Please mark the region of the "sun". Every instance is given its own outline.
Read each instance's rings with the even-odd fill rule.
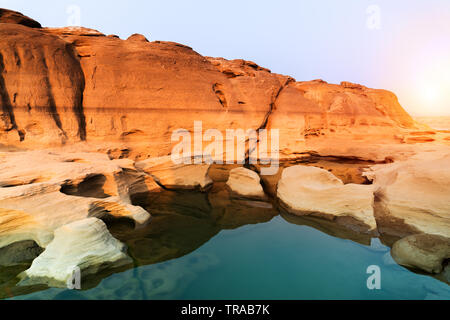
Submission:
[[[423,89],[422,96],[423,102],[428,103],[435,103],[439,101],[440,94],[438,88],[433,86],[428,86]]]
[[[436,76],[432,78],[430,77],[423,77],[430,80],[428,82],[422,81],[421,84],[416,86],[416,90],[411,92],[411,97],[415,97],[417,105],[421,107],[416,108],[421,114],[431,116],[448,114],[450,110],[449,109],[450,95],[449,91],[450,87],[448,82],[446,81],[445,77],[441,77],[437,78]]]

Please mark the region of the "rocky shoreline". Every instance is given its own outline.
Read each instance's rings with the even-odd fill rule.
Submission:
[[[151,227],[162,208],[179,206],[194,217],[203,217],[210,229],[189,245],[190,250],[221,230],[269,220],[279,214],[295,223],[309,225],[332,235],[366,243],[377,237],[392,248],[392,256],[400,265],[432,274],[449,284],[450,227],[450,132],[434,130],[413,120],[403,109],[393,93],[347,82],[336,85],[319,80],[297,82],[289,76],[275,74],[251,61],[204,57],[186,46],[170,42],[150,41],[137,34],[125,40],[86,28],[42,28],[39,23],[18,13],[0,8],[0,101],[2,116],[0,126],[0,268],[20,267],[7,273],[7,282],[21,280],[18,287],[41,286],[66,287],[75,266],[87,277],[186,254],[189,249],[166,253],[136,245],[140,232]],[[174,163],[170,153],[173,149],[172,132],[180,128],[191,134],[197,121],[202,121],[204,130],[213,129],[223,132],[229,129],[279,129],[280,168],[275,175],[263,175],[261,162],[227,165]],[[116,223],[126,221],[126,231],[115,229]],[[261,146],[262,136],[256,136],[257,146]],[[246,156],[251,145],[246,141]]]
[[[99,267],[109,269],[120,267],[127,256],[125,252],[116,259],[117,251],[107,251],[113,238],[98,218],[108,223],[127,219],[134,225],[132,233],[139,233],[139,228],[153,223],[150,213],[158,215],[151,203],[177,203],[194,214],[208,216],[210,209],[201,209],[202,202],[219,215],[240,205],[244,212],[234,211],[228,221],[231,225],[253,223],[251,210],[261,211],[267,210],[269,219],[281,211],[301,217],[303,222],[332,235],[366,243],[377,237],[394,248],[393,257],[399,264],[434,274],[448,274],[449,247],[448,202],[432,199],[427,203],[422,199],[406,197],[394,193],[396,184],[407,179],[409,192],[425,193],[421,174],[427,174],[425,181],[429,190],[443,188],[442,179],[446,178],[442,171],[434,169],[450,162],[450,154],[434,154],[436,159],[426,161],[411,159],[407,161],[373,165],[361,170],[361,176],[368,176],[374,183],[344,183],[330,172],[317,166],[287,163],[276,183],[276,197],[265,192],[270,186],[260,179],[257,172],[241,166],[213,165],[175,165],[167,158],[151,159],[155,166],[149,166],[149,161],[135,162],[128,159],[111,160],[101,154],[87,153],[64,153],[52,151],[0,152],[0,161],[4,170],[0,176],[0,234],[1,248],[28,241],[41,250],[34,250],[33,263],[21,276],[26,279],[23,284],[40,284],[65,287],[73,264],[82,266],[82,270],[102,271]],[[0,263],[4,266],[18,264],[24,252],[17,251]],[[183,193],[190,197],[196,193],[205,199],[183,205]],[[35,158],[46,159],[41,163],[25,169],[21,162],[31,163]],[[408,171],[407,168],[424,165],[432,171]],[[56,262],[66,277],[53,275],[55,268],[51,267]],[[57,235],[69,232],[75,225],[80,232],[70,232],[72,239]],[[94,243],[91,245],[83,245],[79,255],[74,243]],[[390,177],[387,171],[397,165],[396,177]],[[414,237],[415,245],[403,246],[410,237]],[[55,250],[72,253],[66,256],[60,254],[53,258]],[[88,229],[96,226],[103,231],[90,233]],[[168,192],[172,193],[170,198],[164,200]],[[81,259],[78,263],[72,262],[73,258]],[[25,255],[24,259],[29,262],[31,257]],[[82,260],[82,256],[89,256],[89,260]],[[398,201],[404,206],[398,208]],[[118,249],[124,246],[118,242]]]

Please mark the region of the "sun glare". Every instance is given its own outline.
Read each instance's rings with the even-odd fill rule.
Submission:
[[[423,102],[428,103],[434,103],[438,102],[440,94],[439,95],[439,90],[435,87],[427,87],[423,90],[422,95]]]

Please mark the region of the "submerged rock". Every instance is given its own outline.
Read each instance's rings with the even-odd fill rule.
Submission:
[[[393,258],[397,263],[406,267],[416,268],[431,273],[440,273],[443,271],[444,261],[450,259],[450,238],[437,235],[425,234],[419,234],[406,237],[396,242],[392,248],[391,254]]]
[[[344,185],[342,181],[328,171],[319,168],[299,165],[287,168],[283,170],[282,176],[278,184],[277,195],[283,207],[289,212],[298,215],[308,215],[321,217],[330,220],[336,220],[337,223],[342,224],[354,230],[366,233],[377,233],[377,227],[373,212],[373,199],[374,199],[372,186],[351,184]]]
[[[79,267],[82,277],[92,273],[96,273],[105,268],[119,267],[132,263],[132,259],[126,255],[126,246],[111,236],[104,223],[100,220],[96,218],[89,218],[68,224],[56,230],[54,239],[47,247],[43,253],[33,261],[32,266],[21,274],[21,285],[44,284],[56,287],[66,287],[68,282],[72,279],[73,273]]]
[[[232,195],[245,198],[258,199],[265,199],[266,196],[260,182],[260,178],[258,174],[251,170],[242,167],[231,170],[227,184],[230,188],[232,192]]]

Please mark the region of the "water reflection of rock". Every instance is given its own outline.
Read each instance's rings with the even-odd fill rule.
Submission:
[[[152,299],[164,298],[171,289],[171,296],[175,296],[172,292],[181,292],[189,282],[194,280],[196,274],[202,266],[206,268],[215,264],[215,257],[199,257],[195,263],[196,253],[191,253],[225,229],[235,229],[245,225],[267,222],[280,213],[276,202],[252,201],[232,197],[229,189],[226,185],[229,171],[236,166],[211,166],[209,173],[215,184],[208,192],[188,191],[171,191],[162,189],[148,190],[132,199],[134,205],[140,205],[153,214],[151,220],[146,226],[136,229],[133,221],[129,219],[105,219],[108,227],[113,236],[127,245],[129,254],[138,268],[130,270],[125,269],[107,270],[99,274],[83,279],[83,289],[88,289],[89,297],[91,291],[96,292],[92,297],[98,299],[118,298],[127,299]],[[357,242],[367,246],[371,243],[371,236],[352,231],[332,221],[310,217],[301,217],[282,212],[281,216],[290,223],[309,226],[332,236]],[[28,287],[16,287],[16,275],[28,268],[30,264],[25,261],[20,264],[7,267],[0,267],[0,298],[12,297],[46,289],[42,286]],[[276,186],[277,176],[262,180],[267,193]],[[110,275],[123,271],[130,277],[126,282]],[[390,246],[397,240],[384,237],[380,238],[383,244]],[[54,298],[62,298],[69,294],[73,298],[76,292],[68,293],[61,292]],[[184,259],[182,264],[173,264],[169,261],[177,258]],[[358,176],[360,163],[356,163],[353,174]],[[387,265],[398,266],[386,256]],[[103,290],[107,285],[111,292]]]
[[[407,269],[397,264],[392,260],[389,259],[381,268],[382,276],[382,291],[386,293],[390,293],[398,295],[398,299],[411,300],[409,299],[418,300],[430,300],[443,299],[448,300],[450,297],[450,287],[443,286],[440,282],[429,281],[428,277],[433,277],[447,284],[449,282],[442,278],[428,274],[416,272],[414,273]],[[408,283],[409,285],[408,290],[402,290],[396,285],[400,283]],[[391,269],[395,272],[382,272],[387,269]],[[388,286],[383,286],[383,283],[388,283]],[[420,277],[416,276],[421,273]]]
[[[0,249],[0,266],[6,267],[30,263],[38,256],[43,252],[43,249],[38,246],[36,242],[27,240],[28,241],[22,241],[16,242]]]
[[[169,261],[165,263],[142,267],[128,271],[126,275],[128,281],[123,281],[123,277],[111,277],[103,281],[101,285],[87,294],[87,298],[98,299],[172,299],[179,297],[185,290],[196,278],[198,274],[205,271],[218,264],[219,262],[216,256],[203,254],[194,253],[184,257],[179,262]]]
[[[137,265],[147,265],[181,257],[193,251],[208,241],[224,229],[234,229],[249,224],[255,224],[269,221],[278,214],[270,203],[232,199],[229,192],[222,183],[216,183],[213,188],[208,194],[203,193],[164,191],[159,194],[158,201],[147,204],[146,209],[153,214],[151,222],[145,228],[135,229],[131,223],[121,222],[112,222],[109,226],[110,232],[118,239],[128,245],[128,252]]]
[[[31,263],[29,264],[21,264],[13,266],[6,267],[0,266],[0,299],[4,299],[26,294],[36,291],[44,290],[48,287],[44,286],[24,287],[16,286],[18,282],[17,275],[30,267]]]
[[[372,236],[365,234],[355,232],[343,226],[338,225],[334,221],[330,221],[314,217],[304,216],[298,216],[285,212],[281,212],[281,217],[290,223],[298,225],[303,225],[311,227],[327,234],[334,237],[351,240],[359,243],[365,245],[370,245],[371,243]]]
[[[298,216],[285,212],[281,212],[280,215],[283,219],[290,223],[303,226],[308,226],[325,233],[331,236],[343,239],[347,239],[361,244],[367,246],[368,249],[374,251],[386,252],[383,258],[384,267],[394,268],[400,271],[403,277],[411,277],[413,280],[413,275],[405,271],[407,268],[399,266],[391,256],[390,248],[398,238],[388,237],[381,235],[380,238],[373,238],[369,235],[352,231],[331,221],[326,220],[313,217],[304,217]],[[409,268],[410,273],[421,274],[426,277],[432,277],[445,283],[450,284],[450,263],[444,270],[444,271],[438,274],[428,274],[416,269]],[[417,283],[413,286],[419,290],[421,286],[429,286],[425,280],[421,283]],[[449,295],[450,291],[444,294]],[[409,297],[406,293],[405,298]]]
[[[201,273],[213,267],[219,263],[218,259],[215,255],[208,254],[193,253],[184,257],[177,261],[173,260],[158,264],[144,266],[126,271],[117,276],[113,276],[106,278],[94,288],[83,292],[71,290],[52,289],[39,294],[38,298],[62,300],[67,299],[122,300],[146,300],[169,299],[175,299],[180,296],[186,289],[197,277]],[[33,293],[28,298],[34,299]]]
[[[234,229],[249,224],[253,224],[270,221],[278,213],[268,202],[233,199],[225,184],[230,168],[219,168],[212,175],[215,181],[214,187],[207,193],[188,191],[172,191],[160,189],[143,197],[139,197],[140,202],[132,204],[143,206],[153,214],[150,224],[136,229],[133,221],[129,219],[105,219],[111,234],[128,246],[128,252],[134,261],[134,266],[141,266],[154,264],[182,257],[194,251],[216,235],[223,229]],[[1,267],[0,272],[0,298],[26,294],[46,289],[46,286],[16,287],[18,280],[16,276],[29,267],[32,260],[39,253],[33,254],[34,244],[25,243],[30,249],[31,258],[21,264],[13,263],[9,268]],[[83,278],[83,289],[95,288],[102,280],[114,273],[126,270],[122,268],[118,270],[106,270],[96,275]]]
[[[29,268],[33,259],[37,257],[43,250],[33,241],[20,241],[0,249],[0,299],[2,299],[18,295],[25,294],[30,292],[30,288],[18,287],[14,286],[18,283],[17,275]],[[38,290],[47,287],[45,286],[35,286],[34,288]]]

